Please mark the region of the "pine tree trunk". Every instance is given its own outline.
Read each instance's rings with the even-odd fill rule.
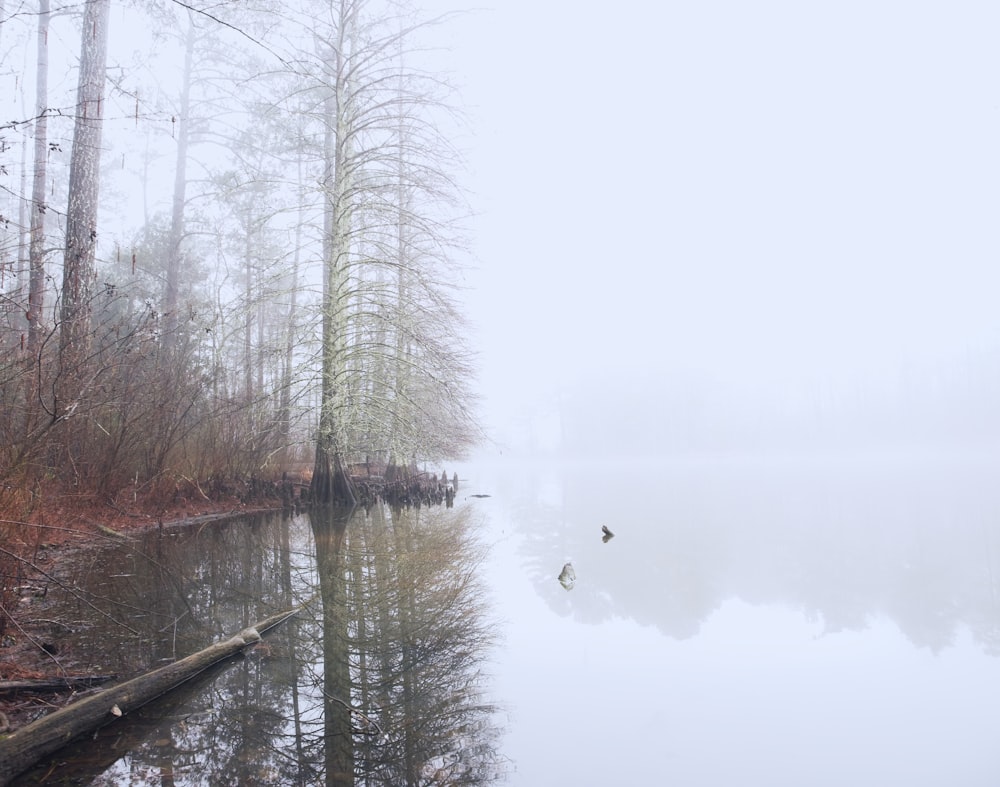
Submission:
[[[182,254],[181,248],[185,233],[185,215],[187,178],[186,171],[190,131],[190,99],[196,27],[189,11],[189,25],[186,38],[183,82],[177,120],[177,146],[170,232],[168,243],[163,304],[162,312],[165,320],[164,342],[169,349],[176,345],[178,297]]]
[[[110,0],[91,0],[86,5],[82,28],[81,59],[69,180],[69,200],[66,221],[66,242],[62,291],[60,338],[60,367],[66,386],[62,393],[63,407],[78,401],[85,376],[82,367],[88,353],[95,266],[100,168]]]
[[[28,307],[27,311],[28,333],[27,349],[29,358],[35,361],[41,345],[42,317],[44,308],[45,269],[44,264],[44,237],[45,229],[48,146],[47,127],[48,89],[48,36],[50,17],[50,0],[39,0],[37,40],[36,84],[36,117],[34,129],[34,164],[30,226]]]

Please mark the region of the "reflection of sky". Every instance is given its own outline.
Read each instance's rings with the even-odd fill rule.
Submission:
[[[998,544],[993,522],[1000,516],[1000,496],[991,491],[992,465],[981,461],[841,459],[679,461],[626,470],[576,468],[560,477],[558,469],[541,469],[534,478],[525,470],[503,489],[514,498],[524,558],[537,587],[555,611],[585,622],[601,622],[623,614],[679,640],[696,634],[704,618],[732,596],[748,602],[787,604],[821,620],[827,632],[864,628],[872,615],[888,614],[916,644],[937,649],[947,646],[959,623],[971,624],[985,644],[995,640],[997,627],[991,620]],[[559,566],[572,559],[579,581],[571,596],[547,581],[553,564]],[[607,523],[619,536],[604,545],[599,528]]]
[[[595,473],[563,475],[563,495],[552,495],[553,470],[537,487],[548,490],[542,503],[532,498],[535,487],[524,467],[511,475],[481,470],[496,537],[491,571],[507,633],[499,668],[501,701],[512,708],[508,753],[519,763],[517,783],[643,783],[653,776],[686,784],[836,785],[847,784],[996,784],[1000,771],[984,713],[1000,699],[992,640],[998,624],[989,569],[997,555],[998,497],[974,475],[937,468],[931,473],[901,474],[867,468],[821,482],[800,470],[783,476],[796,482],[783,489],[758,469],[744,468],[752,483],[740,489],[739,473],[691,472],[661,487],[664,498],[622,502],[601,491]],[[577,586],[567,594],[555,579],[567,549],[577,569]],[[602,521],[618,533],[608,545],[599,539]]]

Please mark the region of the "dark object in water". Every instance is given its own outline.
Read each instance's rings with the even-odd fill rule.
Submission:
[[[602,525],[602,530],[603,536],[602,540],[605,544],[615,535],[606,525]]]
[[[558,580],[567,591],[572,589],[575,583],[576,577],[575,571],[571,563],[567,562],[563,567],[558,577]]]
[[[492,496],[488,494],[471,494],[473,495],[469,495],[469,497],[476,498],[488,498]]]

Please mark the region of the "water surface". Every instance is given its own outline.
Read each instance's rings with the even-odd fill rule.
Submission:
[[[1000,616],[996,584],[1000,558],[1000,498],[995,464],[984,460],[898,457],[690,459],[652,465],[566,465],[529,470],[494,466],[490,518],[496,529],[492,584],[502,587],[508,636],[499,667],[499,692],[513,709],[505,750],[516,765],[516,784],[673,782],[687,785],[1000,784],[1000,757],[993,742],[995,709],[1000,706]],[[569,591],[556,579],[567,561],[574,567],[575,581]],[[600,526],[607,524],[616,536],[605,544]]]
[[[71,751],[63,751],[33,775],[93,784],[401,784],[633,784],[673,782],[688,785],[996,785],[1000,777],[993,716],[1000,705],[1000,605],[1000,495],[994,462],[982,458],[896,457],[693,458],[660,463],[476,464],[464,469],[456,507],[275,517],[149,536],[79,562],[76,579],[87,595],[65,595],[63,608],[80,622],[65,645],[90,655],[97,670],[127,674],[192,651],[286,607],[304,603],[305,611],[246,656],[220,666]]]
[[[437,782],[489,784],[501,773],[494,708],[485,697],[482,662],[494,639],[478,575],[483,555],[471,526],[471,511],[435,508],[393,510],[376,506],[366,511],[321,510],[292,518],[281,515],[162,533],[86,555],[77,566],[71,589],[51,591],[59,603],[49,614],[75,623],[73,632],[60,638],[63,649],[88,656],[95,669],[127,676],[225,638],[277,611],[302,605],[299,615],[279,627],[245,655],[222,663],[141,710],[123,708],[126,716],[89,738],[57,753],[20,781],[24,784],[302,784],[396,784]]]

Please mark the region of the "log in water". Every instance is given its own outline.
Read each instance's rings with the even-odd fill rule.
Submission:
[[[87,689],[112,680],[118,676],[112,675],[94,675],[92,676],[71,676],[36,679],[28,679],[0,681],[0,694],[23,692],[43,693],[82,689]]]
[[[173,689],[217,663],[240,653],[260,640],[261,634],[273,628],[299,611],[298,607],[274,615],[224,641],[218,642],[185,658],[89,696],[31,723],[0,740],[0,785],[4,785],[40,760],[83,734],[106,725]]]

